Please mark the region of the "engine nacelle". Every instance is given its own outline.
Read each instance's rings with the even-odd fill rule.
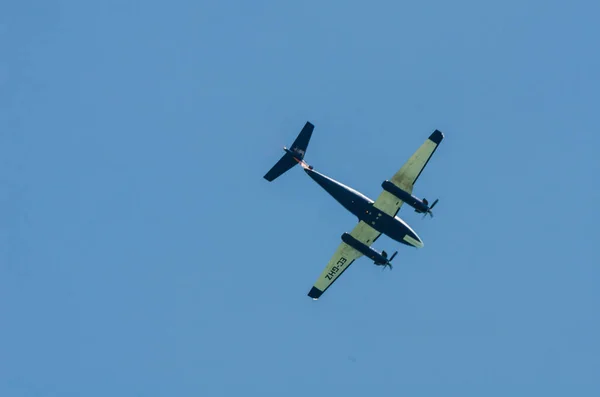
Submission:
[[[421,212],[427,212],[429,209],[429,207],[419,199],[407,192],[403,190],[391,182],[387,180],[381,184],[383,189],[417,210]]]
[[[358,251],[367,257],[373,260],[377,264],[383,265],[389,262],[387,258],[380,253],[374,249],[368,246],[356,239],[348,233],[344,233],[341,237],[342,241]]]

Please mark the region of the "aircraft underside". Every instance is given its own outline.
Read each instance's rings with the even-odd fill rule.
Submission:
[[[440,130],[435,130],[391,178],[382,183],[382,190],[376,200],[372,200],[354,189],[316,171],[303,160],[314,129],[314,125],[307,121],[290,148],[283,147],[285,153],[263,177],[270,183],[299,164],[307,174],[344,207],[358,218],[358,222],[350,232],[346,232],[341,235],[341,240],[334,253],[307,295],[316,300],[349,268],[354,261],[362,256],[369,258],[378,266],[391,267],[391,262],[397,252],[388,257],[386,251],[378,252],[370,246],[383,234],[400,243],[419,248],[423,247],[423,242],[410,226],[396,215],[404,203],[414,208],[416,212],[432,216],[432,209],[438,201],[436,199],[430,206],[426,199],[420,199],[412,195],[414,185],[444,137]]]
[[[419,236],[404,221],[397,217],[393,217],[378,209],[373,206],[374,201],[357,191],[327,176],[316,171],[310,167],[303,167],[306,173],[345,208],[359,219],[374,229],[400,243],[419,248],[425,246]]]

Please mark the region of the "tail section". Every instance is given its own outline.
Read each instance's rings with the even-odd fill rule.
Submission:
[[[293,167],[298,163],[294,157],[290,154],[287,151],[283,156],[264,176],[265,179],[270,182],[274,180]]]
[[[305,125],[292,145],[291,150],[294,154],[298,155],[300,160],[303,160],[306,151],[314,129],[314,125],[307,121]]]
[[[311,137],[314,129],[314,125],[307,121],[290,149],[284,147],[285,154],[283,156],[264,176],[265,179],[270,182],[274,180],[286,172],[297,164],[302,163]]]

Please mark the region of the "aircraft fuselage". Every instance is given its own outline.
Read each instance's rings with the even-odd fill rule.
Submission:
[[[415,232],[400,218],[396,216],[393,217],[381,211],[373,206],[374,201],[361,193],[323,174],[316,171],[311,167],[303,166],[305,172],[337,201],[350,212],[356,216],[361,221],[363,221],[376,230],[398,242],[407,245],[419,248],[423,248],[423,242]]]

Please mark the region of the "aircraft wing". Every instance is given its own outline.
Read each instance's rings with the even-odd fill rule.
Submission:
[[[327,265],[308,294],[308,296],[316,300],[328,289],[355,260],[359,258],[362,254],[347,244],[342,242],[337,249]],[[361,220],[350,233],[354,238],[369,246],[382,234]]]
[[[426,165],[444,137],[443,133],[436,129],[429,137],[394,175],[390,181],[395,185],[407,192],[412,194],[413,187]],[[373,205],[377,208],[389,215],[396,216],[401,207],[403,202],[390,193],[384,190],[379,196]]]

